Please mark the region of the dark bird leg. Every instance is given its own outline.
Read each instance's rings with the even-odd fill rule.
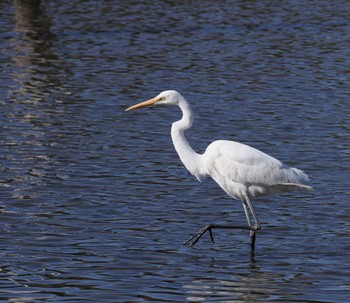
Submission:
[[[208,231],[212,242],[214,243],[213,232],[212,234],[212,229],[216,228],[217,229],[236,229],[249,230],[250,232],[254,232],[254,244],[255,242],[255,233],[256,229],[254,227],[248,226],[236,226],[222,225],[212,224],[208,224],[202,228],[183,243],[183,245],[187,245],[191,242],[190,246],[193,247],[204,234]]]
[[[244,201],[242,202],[247,221],[247,222],[250,228],[251,227],[250,231],[251,247],[251,251],[253,254],[255,250],[256,232],[257,230],[261,229],[261,225],[259,222],[253,206],[248,196],[246,196]],[[251,223],[250,215],[251,214],[253,218],[255,222],[255,223],[254,227]],[[249,213],[250,210],[250,214]]]
[[[250,231],[251,247],[251,251],[254,252],[255,248],[256,235],[256,231],[261,228],[260,225],[260,224],[255,226],[255,227],[252,226],[248,209],[246,204],[243,201],[243,206],[245,213],[248,224],[252,229]]]
[[[211,240],[214,244],[213,232],[212,234],[212,229],[216,228],[217,229],[237,229],[248,230],[250,231],[251,247],[251,251],[253,254],[255,250],[256,232],[258,230],[262,227],[259,222],[254,209],[248,197],[247,196],[243,202],[243,206],[246,217],[247,218],[248,226],[231,226],[225,225],[209,224],[202,228],[183,243],[183,245],[187,245],[191,242],[190,246],[193,247],[208,230]],[[255,222],[254,227],[251,223],[250,213],[253,218]]]

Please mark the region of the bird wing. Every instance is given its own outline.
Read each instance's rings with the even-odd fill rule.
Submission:
[[[280,161],[250,146],[236,142],[220,140],[216,141],[209,145],[205,153],[206,162],[208,173],[229,195],[240,199],[246,195],[256,196],[289,190],[293,187],[307,187],[308,179],[306,175],[301,171],[287,166]]]

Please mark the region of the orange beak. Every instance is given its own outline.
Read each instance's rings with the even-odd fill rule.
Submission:
[[[125,110],[126,111],[127,111],[143,107],[152,105],[156,103],[156,102],[160,99],[156,97],[151,99],[150,99],[146,101],[139,103],[130,107]]]

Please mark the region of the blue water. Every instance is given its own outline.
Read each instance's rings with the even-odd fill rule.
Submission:
[[[350,25],[348,21],[349,3],[345,1],[320,1],[201,1],[127,1],[1,1],[0,6],[0,116],[0,151],[0,299],[4,302],[340,302],[348,302],[350,295],[350,221],[349,217],[350,159]],[[245,217],[240,203],[231,199],[210,179],[199,184],[180,163],[170,139],[170,124],[181,117],[178,109],[148,108],[133,112],[123,112],[127,107],[155,96],[164,89],[175,89],[182,93],[192,105],[195,115],[194,126],[185,134],[196,151],[203,152],[209,143],[218,139],[234,140],[254,146],[290,165],[303,170],[310,176],[314,191],[259,198],[253,201],[263,227],[257,236],[255,256],[250,256],[249,237],[246,231],[214,231],[215,243],[211,243],[207,235],[193,248],[182,246],[183,241],[207,223],[245,224]]]

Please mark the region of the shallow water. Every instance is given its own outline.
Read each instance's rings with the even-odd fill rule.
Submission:
[[[1,1],[0,6],[1,71],[0,76],[0,158],[1,259],[0,268],[0,299],[11,302],[347,302],[350,294],[349,274],[350,240],[349,202],[350,132],[349,80],[350,76],[350,26],[348,20],[349,3],[345,1],[258,2],[254,1],[202,1],[200,5],[194,1],[132,1],[122,4],[117,1],[43,1],[41,5],[33,1]],[[188,141],[201,153],[212,140],[229,139],[250,144],[309,174],[315,190],[310,193],[293,193],[257,199],[254,204],[263,227],[258,234],[255,257],[249,255],[249,236],[243,231],[215,231],[215,245],[211,244],[207,235],[193,249],[180,245],[188,236],[209,222],[228,224],[246,222],[240,202],[232,201],[211,179],[199,184],[183,167],[170,141],[170,124],[181,116],[178,110],[154,108],[125,113],[126,107],[154,96],[164,89],[177,89],[191,102],[196,118],[193,128],[187,132]]]

